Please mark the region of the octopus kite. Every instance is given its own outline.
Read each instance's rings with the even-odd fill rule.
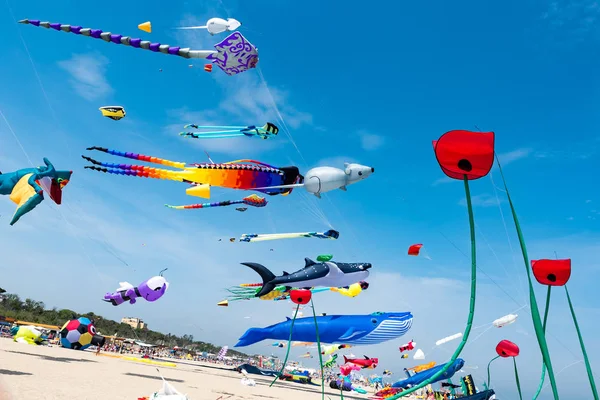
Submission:
[[[256,190],[270,195],[287,194],[291,193],[292,189],[257,189],[275,182],[280,183],[301,181],[303,179],[297,167],[292,166],[279,168],[253,160],[238,160],[220,164],[214,163],[187,164],[183,162],[176,162],[135,153],[112,150],[101,147],[94,146],[86,149],[99,151],[126,158],[177,168],[179,170],[171,170],[138,165],[121,164],[100,162],[86,156],[81,157],[95,165],[84,168],[111,174],[122,175],[178,181],[194,185],[186,190],[186,194],[204,198],[210,198],[210,186],[215,186],[233,189]]]
[[[267,122],[263,127],[251,126],[201,126],[194,124],[189,124],[184,126],[184,129],[194,128],[195,129],[218,129],[205,132],[180,132],[180,135],[197,139],[219,138],[242,137],[240,136],[257,137],[264,139],[268,139],[277,135],[279,130],[277,126],[269,122]]]
[[[258,60],[258,51],[241,33],[235,32],[213,47],[217,50],[196,50],[152,42],[100,30],[57,23],[43,22],[36,20],[25,19],[18,22],[24,24],[30,24],[39,27],[50,28],[57,30],[104,40],[104,41],[162,53],[187,58],[206,59],[211,61],[229,75],[234,75],[256,67]]]
[[[72,171],[56,171],[52,163],[47,158],[43,158],[45,165],[35,168],[27,168],[8,173],[0,174],[0,195],[9,195],[10,200],[17,204],[17,208],[9,225],[14,225],[22,216],[31,211],[44,200],[43,192],[45,191],[56,204],[60,205],[62,201],[62,190],[69,182]]]
[[[231,201],[226,201],[210,203],[206,203],[189,205],[179,206],[165,205],[166,207],[174,209],[199,209],[204,208],[217,207],[228,206],[236,204],[244,204],[256,207],[262,207],[266,206],[268,202],[263,198],[257,195],[253,194],[246,197],[241,200]],[[241,211],[245,211],[247,208],[240,210],[240,208],[236,208],[236,210]]]

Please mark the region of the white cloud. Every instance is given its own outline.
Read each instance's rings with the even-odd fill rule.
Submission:
[[[502,166],[505,166],[513,162],[527,157],[532,153],[532,149],[528,148],[521,148],[505,153],[499,154],[498,157],[500,161]]]
[[[455,180],[446,176],[445,176],[435,180],[432,184],[432,186],[437,186],[441,184],[450,183],[455,181]]]
[[[69,82],[77,94],[89,101],[98,100],[112,93],[113,90],[106,78],[106,73],[109,62],[108,58],[96,52],[85,54],[73,54],[70,59],[58,62],[59,66],[71,75]]]
[[[386,139],[382,136],[370,133],[364,131],[360,131],[359,136],[361,141],[361,145],[363,149],[369,151],[373,151],[378,149],[382,147]]]
[[[472,196],[471,200],[474,207],[488,207],[497,206],[499,203],[498,198],[489,194],[481,194]],[[458,205],[467,206],[466,199],[461,199]],[[504,202],[501,199],[500,202]]]

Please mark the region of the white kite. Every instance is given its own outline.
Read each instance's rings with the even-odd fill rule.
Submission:
[[[207,21],[207,24],[203,26],[199,26],[181,27],[176,29],[188,30],[193,29],[207,29],[210,34],[213,35],[221,33],[227,31],[234,31],[241,26],[240,22],[232,18],[228,18],[227,20],[220,18],[212,18]]]
[[[505,316],[504,316],[493,321],[493,325],[498,328],[500,328],[513,323],[516,322],[518,315],[513,314],[509,314]]]
[[[463,333],[458,333],[450,336],[448,336],[437,341],[435,342],[436,346],[438,346],[440,345],[451,341],[462,337],[463,335]]]
[[[421,360],[425,359],[425,355],[424,353],[421,349],[417,349],[413,356],[413,359],[417,360]]]

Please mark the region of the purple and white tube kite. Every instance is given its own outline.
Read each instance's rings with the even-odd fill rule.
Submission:
[[[38,27],[51,28],[57,30],[104,40],[104,41],[167,54],[188,58],[206,59],[211,61],[229,75],[234,75],[256,67],[258,60],[258,49],[253,45],[239,32],[235,32],[214,46],[216,50],[194,50],[177,46],[171,46],[166,44],[154,43],[137,38],[115,34],[97,29],[85,28],[58,23],[42,22],[38,20],[23,19],[18,23],[31,24]]]

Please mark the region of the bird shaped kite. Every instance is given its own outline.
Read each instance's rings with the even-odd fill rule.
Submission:
[[[21,217],[32,210],[44,200],[43,192],[45,191],[56,204],[60,205],[62,201],[62,190],[69,182],[72,171],[57,171],[52,164],[47,158],[43,158],[45,166],[21,169],[13,172],[5,173],[0,173],[0,195],[9,195],[10,200],[17,204],[17,208],[9,225],[14,225]]]

